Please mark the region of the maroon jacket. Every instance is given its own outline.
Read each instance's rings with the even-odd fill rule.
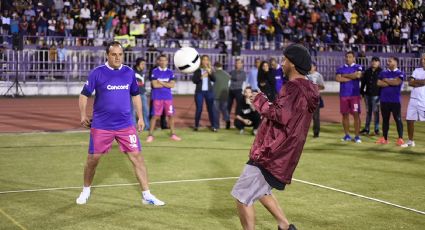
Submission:
[[[262,124],[260,126],[252,147],[250,153],[250,160],[254,161],[256,165],[260,166],[268,171],[281,182],[290,185],[293,173],[297,165],[304,146],[312,118],[312,115],[318,105],[319,95],[318,87],[308,80],[302,79],[294,79],[285,84],[274,103],[269,102],[262,92],[255,97],[253,104],[263,118]]]

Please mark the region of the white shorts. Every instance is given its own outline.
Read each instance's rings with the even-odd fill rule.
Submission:
[[[419,102],[419,100],[414,98],[410,98],[407,110],[406,120],[415,121],[425,121],[425,107],[420,105]]]

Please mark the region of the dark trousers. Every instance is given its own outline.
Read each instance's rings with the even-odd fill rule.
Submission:
[[[217,129],[219,128],[216,122],[214,107],[214,93],[210,91],[201,91],[195,93],[196,112],[195,115],[195,127],[199,127],[199,124],[202,113],[203,107],[203,102],[205,98],[205,100],[207,107],[208,114],[211,126],[212,127]]]
[[[401,117],[401,104],[399,103],[392,103],[382,102],[381,105],[381,109],[383,124],[382,123],[383,129],[383,135],[386,140],[388,139],[389,123],[391,112],[396,123],[398,135],[399,139],[403,137],[403,125]]]
[[[251,120],[252,124],[247,127],[253,127],[253,129],[257,129],[259,127],[261,119],[259,114],[255,112],[256,113],[251,113],[242,117],[245,119]],[[241,121],[237,119],[235,119],[234,122],[235,127],[240,130],[245,128],[247,125]]]
[[[241,101],[243,96],[242,93],[242,89],[235,89],[233,90],[229,90],[228,105],[229,116],[230,115],[231,115],[232,108],[233,104],[233,102],[236,98],[236,106]]]
[[[374,117],[374,128],[375,132],[379,132],[379,113],[380,107],[379,96],[365,96],[364,98],[367,111],[366,118],[365,127],[364,129],[369,132],[370,130],[370,125],[372,118],[372,113]]]
[[[320,130],[320,108],[318,105],[314,113],[313,114],[313,132],[314,136],[319,136]]]

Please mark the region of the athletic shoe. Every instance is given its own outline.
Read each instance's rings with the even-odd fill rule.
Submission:
[[[356,143],[362,143],[361,138],[359,136],[355,136],[354,141]]]
[[[244,129],[240,129],[239,133],[240,135],[244,134]]]
[[[258,132],[257,129],[253,129],[253,132],[252,132],[254,136],[256,136]]]
[[[218,129],[216,128],[212,128],[213,133],[214,132],[218,132]]]
[[[415,142],[410,140],[407,141],[407,142],[400,146],[404,148],[407,147],[415,147]]]
[[[181,141],[182,139],[176,135],[174,134],[173,133],[170,137],[171,140],[177,141]]]
[[[352,139],[350,135],[348,134],[346,134],[341,140],[346,142],[347,141],[351,141]]]
[[[143,198],[142,196],[142,203],[146,205],[162,206],[166,204],[162,201],[158,199],[153,195],[151,195],[147,198]]]
[[[147,143],[150,143],[154,141],[154,137],[155,136],[149,135],[146,140]]]
[[[369,135],[369,130],[364,129],[360,131],[360,134],[363,135]]]
[[[388,144],[389,143],[387,139],[386,141],[384,137],[381,137],[374,143],[379,144]]]
[[[298,229],[294,226],[296,225],[290,224],[288,228],[288,230],[296,230]],[[278,230],[283,230],[283,229],[278,226]]]
[[[380,134],[379,130],[375,130],[374,134],[375,132],[375,136],[379,136]]]
[[[192,130],[194,131],[198,131],[199,129],[200,128],[196,127]]]
[[[80,205],[85,204],[86,204],[90,196],[90,193],[86,192],[81,192],[79,196],[76,200],[76,203]]]
[[[405,144],[404,140],[402,138],[398,138],[396,142],[397,147],[398,146],[401,146]]]

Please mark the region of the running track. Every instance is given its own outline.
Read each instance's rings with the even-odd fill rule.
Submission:
[[[32,132],[41,131],[63,131],[82,130],[79,124],[78,96],[73,97],[34,97],[12,98],[0,98],[0,133]],[[193,96],[176,96],[174,101],[176,112],[176,127],[192,127],[194,122],[195,106]],[[321,111],[321,121],[329,123],[335,123],[340,122],[339,105],[339,100],[338,95],[324,95],[325,107]],[[209,124],[206,109],[204,104],[203,117],[202,115],[201,126],[208,126]],[[404,94],[402,105],[402,114],[405,116],[408,100],[408,96]],[[89,109],[92,110],[92,99],[89,102]],[[364,111],[361,118],[364,123]],[[364,104],[362,108],[364,110]]]

